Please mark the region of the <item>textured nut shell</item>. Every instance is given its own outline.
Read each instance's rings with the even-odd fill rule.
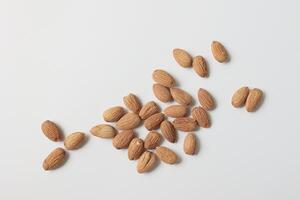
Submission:
[[[254,112],[258,107],[258,106],[260,103],[262,99],[263,93],[260,89],[256,88],[255,88],[251,90],[246,101],[246,110],[249,112]]]
[[[170,92],[170,89],[169,88],[164,86],[160,84],[153,84],[153,92],[157,99],[164,103],[173,101],[173,98]]]
[[[240,88],[233,94],[231,103],[232,103],[233,106],[237,108],[240,107],[244,106],[245,104],[250,91],[248,87],[242,87]]]
[[[135,113],[138,113],[140,110],[142,106],[142,105],[140,101],[136,95],[130,93],[130,94],[124,97],[123,96],[123,101],[126,107],[130,110]]]
[[[179,105],[172,105],[164,109],[164,111],[163,111],[166,116],[174,118],[184,117],[187,113],[188,112],[188,108],[187,106]]]
[[[44,170],[51,170],[55,169],[60,166],[63,162],[65,158],[65,153],[64,149],[60,148],[56,148],[49,154],[43,162],[43,166]]]
[[[41,126],[42,131],[47,138],[51,140],[57,142],[55,141],[60,141],[62,138],[61,132],[57,125],[53,122],[49,120],[47,120],[43,122]]]
[[[131,130],[126,130],[124,131],[123,131],[117,134],[114,138],[112,142],[113,142],[113,146],[118,149],[123,149],[128,148],[129,145],[131,141],[135,136],[134,132]]]
[[[152,131],[148,133],[144,141],[144,147],[147,149],[154,149],[158,146],[159,146],[162,141],[162,136],[158,132]]]
[[[95,126],[90,130],[91,134],[97,137],[104,138],[114,138],[118,131],[113,127],[109,125],[104,124],[100,124]]]
[[[227,61],[228,59],[228,54],[225,48],[221,43],[217,41],[213,41],[211,45],[211,47],[212,53],[214,57],[218,62],[222,63]]]
[[[206,90],[202,88],[200,88],[198,92],[198,98],[201,105],[204,109],[209,110],[213,110],[215,107],[215,103],[214,99],[210,93]]]
[[[186,51],[182,49],[177,48],[173,50],[173,56],[178,64],[183,67],[185,68],[193,66],[192,65],[192,60],[193,60],[191,55]]]
[[[144,144],[143,140],[138,138],[134,138],[130,143],[128,149],[128,156],[129,160],[135,160],[139,159],[139,158],[144,151],[145,150],[144,148]]]
[[[196,151],[196,138],[195,134],[191,133],[188,133],[185,138],[184,143],[184,152],[189,155],[194,155]]]
[[[76,132],[74,133],[73,133],[66,137],[64,141],[64,145],[67,150],[73,150],[77,149],[82,146],[84,139],[85,141],[85,134],[81,132]]]
[[[160,110],[160,109],[157,104],[153,101],[149,101],[151,102],[146,103],[142,108],[139,113],[140,118],[143,120],[147,119],[149,117],[154,114],[159,112]]]
[[[161,146],[157,147],[155,152],[159,159],[164,162],[168,164],[175,164],[177,161],[177,154],[175,152],[168,148],[166,147]]]
[[[106,122],[115,122],[119,120],[125,113],[125,112],[124,108],[119,106],[115,106],[110,108],[105,111],[104,110],[103,117]]]
[[[211,126],[210,119],[209,115],[206,110],[199,106],[200,107],[196,107],[192,109],[192,115],[193,119],[195,119],[200,127],[202,127],[207,128]]]
[[[167,72],[163,70],[157,69],[159,70],[155,70],[152,75],[153,80],[158,83],[166,87],[174,87],[176,83],[173,77]]]
[[[208,69],[207,64],[205,60],[202,56],[197,56],[193,58],[193,63],[192,65],[194,70],[199,76],[203,77],[207,77],[208,75]]]
[[[175,143],[177,138],[176,131],[172,123],[167,120],[165,120],[161,123],[160,127],[163,137],[167,140],[172,143]]]
[[[156,113],[145,120],[144,123],[145,128],[147,128],[149,130],[153,130],[159,128],[160,124],[164,119],[164,114],[160,113]]]
[[[143,173],[151,171],[155,166],[157,161],[156,155],[154,153],[147,151],[145,151],[140,157],[138,160],[137,166],[137,170],[139,173]]]
[[[116,124],[116,127],[121,130],[130,130],[135,128],[138,127],[141,121],[140,117],[137,114],[133,113],[129,113],[125,114]]]
[[[173,124],[175,128],[176,129],[184,132],[188,132],[195,131],[197,127],[197,122],[192,118],[188,117],[184,117],[182,118],[176,118],[173,122]]]
[[[173,98],[176,102],[182,105],[188,106],[192,104],[193,103],[193,99],[192,96],[185,91],[181,89],[177,88],[171,88],[170,91]]]

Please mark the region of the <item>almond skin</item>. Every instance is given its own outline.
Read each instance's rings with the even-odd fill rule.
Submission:
[[[159,127],[161,123],[164,119],[164,114],[160,113],[156,113],[145,120],[144,123],[145,128],[147,128],[149,130],[153,130],[159,128]]]
[[[156,155],[154,153],[147,151],[145,151],[140,157],[138,160],[137,167],[138,174],[139,173],[143,173],[151,171],[155,166],[157,161]]]
[[[173,122],[173,124],[175,128],[176,129],[184,132],[188,132],[195,131],[197,127],[197,122],[192,118],[188,117],[184,117],[182,118],[176,118]]]
[[[160,127],[163,137],[167,140],[172,143],[175,143],[177,138],[176,131],[172,123],[167,120],[165,120],[161,123]]]
[[[263,94],[262,90],[258,89],[259,88],[255,88],[251,90],[247,98],[246,103],[246,110],[249,112],[254,112],[258,107],[261,102],[263,95]]]
[[[154,149],[158,146],[159,146],[162,141],[162,135],[155,131],[152,131],[148,133],[144,141],[144,147],[147,149]]]
[[[105,111],[104,110],[103,117],[106,122],[117,122],[125,113],[125,111],[123,107],[119,106],[115,106],[110,108]]]
[[[173,98],[170,92],[170,89],[169,88],[164,86],[160,84],[153,84],[153,92],[157,99],[164,103],[173,101]]]
[[[114,138],[112,142],[113,142],[113,146],[117,149],[124,149],[128,148],[129,145],[132,140],[135,136],[134,132],[131,130],[126,130],[124,131],[123,131],[117,134]]]
[[[184,143],[184,152],[188,155],[194,155],[196,151],[196,138],[195,134],[191,133],[188,133],[185,138]]]
[[[213,110],[215,107],[215,103],[214,99],[210,93],[206,90],[202,88],[201,87],[198,91],[198,98],[201,105],[204,109],[209,110]]]
[[[116,124],[116,127],[120,130],[130,130],[135,128],[139,126],[141,121],[140,117],[137,114],[133,113],[129,113],[125,114]]]
[[[65,158],[65,153],[64,149],[60,148],[56,148],[49,154],[43,162],[43,166],[44,170],[51,170],[55,169],[60,166],[63,162]]]
[[[199,76],[204,77],[208,77],[208,69],[207,64],[205,60],[202,56],[197,56],[193,58],[193,63],[192,65],[194,70]]]
[[[217,41],[213,41],[211,45],[211,47],[212,53],[214,57],[218,62],[223,63],[227,61],[228,61],[228,54],[225,48],[221,43]]]
[[[177,159],[177,154],[175,152],[168,148],[166,147],[161,146],[157,147],[155,152],[159,159],[164,162],[168,164],[174,164],[176,163],[178,158]]]
[[[186,68],[191,67],[192,65],[192,60],[193,60],[191,55],[186,51],[182,49],[177,48],[173,50],[173,56],[178,64],[183,67]]]
[[[242,107],[245,105],[247,98],[249,94],[249,90],[250,91],[248,87],[242,87],[240,88],[233,94],[231,103],[232,103],[233,106],[237,108]]]
[[[58,126],[53,122],[49,120],[47,120],[43,122],[41,126],[42,131],[47,138],[55,142],[57,141],[61,141],[62,139],[62,135],[60,130]]]
[[[158,69],[154,71],[152,75],[153,80],[158,83],[166,87],[171,88],[169,87],[174,87],[176,84],[175,79],[167,72],[163,70]]]
[[[183,117],[187,114],[188,110],[188,107],[181,105],[172,105],[164,109],[164,111],[163,111],[166,116],[174,118],[178,118]]]
[[[192,115],[193,119],[195,119],[200,127],[207,128],[209,128],[211,126],[210,119],[209,115],[206,110],[199,106],[200,107],[194,107],[192,110]]]
[[[193,99],[192,96],[185,91],[181,89],[177,88],[171,88],[170,91],[173,98],[176,102],[182,105],[188,106],[192,104],[193,103]]]
[[[64,141],[64,145],[67,150],[74,150],[80,148],[83,143],[83,142],[85,139],[85,134],[81,132],[76,132],[74,133],[73,133],[66,137]]]
[[[130,93],[130,94],[124,97],[123,96],[123,101],[126,107],[134,113],[138,113],[140,110],[142,106],[142,105],[140,101],[136,95]]]
[[[153,101],[149,101],[151,102],[146,103],[142,108],[139,113],[140,118],[143,120],[147,119],[149,117],[154,114],[159,112],[160,110],[160,109],[157,104]]]
[[[115,128],[109,125],[105,124],[99,124],[101,125],[97,125],[90,129],[91,134],[97,137],[109,139],[110,138],[114,138],[115,136],[118,132]]]
[[[134,138],[130,143],[129,145],[128,152],[128,156],[129,160],[135,160],[139,159],[140,155],[141,156],[145,149],[144,148],[144,144],[143,140],[142,140],[138,138]]]

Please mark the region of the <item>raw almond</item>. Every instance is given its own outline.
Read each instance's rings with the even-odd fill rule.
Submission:
[[[106,122],[117,122],[125,113],[125,111],[123,107],[119,106],[115,106],[115,107],[110,108],[105,111],[104,110],[103,117]]]
[[[196,151],[196,136],[192,133],[188,133],[185,138],[184,143],[184,152],[189,155],[194,155]]]
[[[149,117],[154,114],[159,112],[160,110],[160,109],[157,104],[153,101],[149,101],[151,102],[146,103],[142,108],[139,113],[140,118],[143,120],[147,119]]]
[[[91,134],[97,137],[104,138],[114,138],[118,131],[113,127],[109,125],[105,124],[100,124],[95,126],[90,130]]]
[[[172,143],[175,143],[177,138],[176,131],[172,123],[167,120],[165,120],[161,123],[160,127],[162,134],[166,140],[167,140]]]
[[[49,120],[47,120],[43,122],[41,126],[42,131],[47,138],[51,140],[56,142],[57,141],[63,140],[62,139],[62,135],[60,130],[58,126],[53,122]]]
[[[196,107],[192,109],[192,115],[193,119],[195,119],[200,127],[202,127],[206,128],[210,127],[211,123],[210,125],[210,120],[209,115],[206,110],[199,106],[200,107]]]
[[[192,118],[188,117],[184,117],[182,118],[176,118],[173,122],[173,126],[174,124],[175,129],[185,132],[188,132],[196,130],[197,126],[197,122]]]
[[[210,93],[206,90],[202,88],[200,88],[198,92],[198,98],[200,103],[204,109],[209,110],[213,110],[215,107],[215,103],[214,99]]]
[[[192,56],[186,51],[182,49],[177,48],[173,50],[173,56],[178,64],[183,67],[185,68],[193,66],[192,65]]]
[[[202,56],[197,56],[193,58],[193,63],[192,65],[194,70],[199,76],[203,77],[207,77],[208,75],[208,69],[207,64],[205,60]]]
[[[228,59],[228,54],[225,48],[221,43],[217,41],[213,41],[211,45],[211,47],[212,53],[214,57],[218,62],[222,63],[227,61]]]
[[[147,149],[154,149],[158,146],[159,146],[162,140],[162,136],[158,132],[152,131],[148,133],[144,141],[144,147]]]
[[[142,140],[138,138],[134,138],[130,143],[128,149],[128,156],[129,160],[135,160],[139,159],[139,158],[144,151],[145,150],[144,148],[144,144],[143,140]]]
[[[139,112],[142,106],[140,101],[136,95],[130,93],[130,94],[124,97],[123,96],[123,101],[127,108],[132,111],[132,112],[137,113]]]
[[[133,113],[129,113],[125,114],[116,124],[116,127],[121,130],[130,130],[135,128],[138,127],[141,121],[140,117],[137,114]]]
[[[244,106],[245,104],[250,91],[248,87],[242,87],[239,89],[233,94],[231,103],[232,103],[233,106],[237,108],[240,107]]]
[[[157,69],[159,70],[155,70],[152,75],[153,80],[158,83],[166,87],[174,87],[176,83],[174,78],[167,72],[163,70]]]
[[[134,130],[126,130],[124,131],[123,131],[119,133],[114,137],[113,142],[113,146],[118,149],[123,149],[128,148],[128,147],[130,143],[134,137],[135,135],[133,131]]]
[[[190,94],[189,94],[183,90],[178,88],[171,88],[170,91],[173,98],[176,102],[182,105],[188,106],[192,104],[193,103],[193,99]]]
[[[155,152],[159,159],[164,162],[168,164],[175,164],[177,161],[177,156],[175,152],[168,148],[166,147],[161,146],[157,147]]]
[[[140,157],[138,160],[137,166],[137,170],[139,173],[143,173],[151,171],[155,166],[157,161],[156,156],[154,153],[147,151],[145,151]]]
[[[153,115],[148,118],[144,121],[144,126],[149,130],[153,130],[159,128],[159,127],[161,123],[164,119],[164,115],[161,113],[157,113]]]
[[[81,132],[77,132],[73,133],[66,137],[64,141],[64,145],[67,150],[74,150],[79,148],[83,143],[85,139],[85,134]]]
[[[153,84],[153,92],[157,99],[164,103],[169,102],[173,100],[173,98],[170,92],[170,89],[169,88],[164,86],[160,84]]]
[[[65,158],[65,153],[64,149],[60,148],[56,148],[49,154],[43,162],[43,166],[44,170],[52,170],[58,168],[63,162]]]
[[[247,98],[246,103],[246,110],[249,112],[254,112],[258,107],[262,99],[263,94],[262,90],[258,89],[259,88],[255,88],[251,90]]]
[[[164,109],[164,111],[163,111],[166,116],[174,118],[184,117],[187,113],[188,111],[188,107],[181,105],[172,105]]]

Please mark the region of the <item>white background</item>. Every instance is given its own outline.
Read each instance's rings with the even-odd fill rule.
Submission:
[[[300,23],[299,0],[262,0],[243,1],[237,0],[211,1],[144,1],[132,0],[126,1],[106,0],[73,1],[1,0],[0,5],[0,85],[1,99],[0,112],[1,129],[0,152],[0,199],[6,200],[15,199],[92,199],[180,199],[277,200],[281,199],[298,200],[300,196],[300,138],[299,125],[300,97],[299,93],[300,41]],[[49,152],[62,144],[49,141],[40,131],[40,123],[47,119],[57,122],[66,134],[76,131],[88,132],[92,126],[102,122],[102,112],[108,107],[122,104],[122,97],[131,92],[136,94],[145,102],[153,100],[151,72],[157,68],[162,68],[174,75],[182,88],[189,92],[196,98],[197,88],[204,87],[215,96],[218,106],[211,114],[213,125],[211,129],[200,129],[197,133],[201,147],[198,155],[191,157],[184,154],[182,148],[185,133],[179,133],[179,141],[175,144],[163,143],[178,153],[182,162],[173,166],[161,163],[152,173],[140,175],[136,171],[136,162],[127,160],[127,151],[115,150],[109,140],[102,140],[91,136],[83,148],[72,152],[64,166],[52,172],[43,171],[42,162]],[[230,103],[233,92],[243,85],[261,88],[265,93],[265,101],[257,113],[248,113],[243,109],[234,109]],[[180,68],[172,58],[172,48],[185,48],[193,55],[203,55],[209,63],[210,77],[205,79],[198,77],[193,70]],[[229,64],[219,64],[211,57],[210,44],[212,40],[219,40],[225,45],[231,56]],[[144,137],[148,131],[140,127],[139,136]]]

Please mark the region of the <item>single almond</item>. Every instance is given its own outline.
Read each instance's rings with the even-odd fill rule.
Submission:
[[[232,103],[233,106],[237,108],[239,107],[243,107],[245,104],[250,91],[248,87],[242,87],[240,88],[233,94],[231,103]]]
[[[117,134],[114,138],[112,142],[113,142],[113,146],[118,149],[124,149],[128,148],[129,145],[132,140],[135,136],[134,132],[132,131],[134,130],[127,130],[123,131]]]
[[[211,126],[209,115],[206,110],[199,106],[200,107],[194,107],[192,110],[192,115],[193,119],[195,119],[200,127],[207,128]]]
[[[43,122],[41,126],[42,131],[47,138],[51,140],[56,142],[57,141],[63,140],[62,139],[62,135],[60,130],[58,126],[53,122],[49,120],[47,120]]]
[[[200,103],[204,109],[209,110],[213,110],[215,107],[215,103],[214,99],[210,93],[206,90],[202,88],[201,87],[198,91],[198,98]]]
[[[130,94],[124,97],[123,96],[123,101],[126,107],[130,110],[135,113],[138,113],[140,110],[142,106],[142,105],[140,101],[136,95],[130,93]]]
[[[147,119],[149,117],[154,114],[159,112],[160,110],[159,106],[153,101],[149,101],[151,102],[146,103],[142,108],[139,113],[140,118],[143,120]]]
[[[138,138],[134,138],[130,143],[128,149],[128,156],[129,160],[135,160],[139,159],[139,158],[144,151],[145,150],[144,148],[144,144],[143,140]]]
[[[157,83],[158,84],[153,84],[153,92],[157,99],[164,103],[173,101],[173,98],[170,92],[170,89],[169,88]]]
[[[104,110],[103,117],[106,122],[117,122],[125,113],[125,111],[123,107],[119,106],[115,106],[110,108],[105,111]]]
[[[182,105],[188,106],[192,104],[193,103],[193,99],[192,96],[185,91],[181,89],[177,88],[171,88],[170,91],[173,98],[176,102]]]
[[[118,131],[113,127],[109,125],[105,124],[99,124],[101,125],[97,125],[90,129],[91,134],[97,137],[104,138],[114,138]]]
[[[187,106],[179,105],[172,105],[164,109],[164,111],[163,111],[166,116],[174,118],[184,117],[187,113],[188,112],[188,108]]]
[[[158,146],[159,146],[162,140],[162,138],[161,134],[158,134],[160,133],[154,131],[150,131],[147,135],[144,141],[144,147],[147,149],[154,149]]]
[[[192,118],[188,117],[184,117],[182,118],[176,118],[173,122],[173,124],[175,128],[176,129],[184,132],[188,132],[195,131],[197,127],[197,122]]]
[[[60,148],[56,148],[49,154],[43,162],[43,166],[44,170],[52,170],[58,168],[63,162],[65,158],[65,154],[66,154],[64,149]]]
[[[160,113],[157,113],[147,118],[144,122],[144,126],[149,130],[153,130],[159,128],[159,127],[161,123],[164,119],[164,114]]]
[[[208,69],[206,61],[202,56],[197,56],[193,58],[193,63],[192,65],[194,70],[199,76],[203,77],[207,77],[208,75]]]
[[[135,128],[138,127],[141,121],[140,117],[137,114],[133,113],[129,113],[125,114],[116,124],[116,127],[120,130],[130,130]]]
[[[175,143],[177,138],[176,131],[172,123],[167,120],[165,120],[161,123],[160,127],[163,137],[167,140],[172,143]]]
[[[155,70],[152,75],[153,80],[158,83],[166,87],[171,88],[169,87],[174,87],[176,83],[174,78],[167,72],[163,70],[157,69],[159,70]]]
[[[140,157],[138,160],[137,166],[137,170],[139,173],[143,173],[151,171],[155,166],[157,161],[156,155],[154,153],[147,151],[145,151]]]
[[[189,155],[194,155],[196,152],[196,138],[195,134],[191,133],[188,133],[185,138],[184,143],[184,152]]]
[[[74,150],[80,148],[83,143],[85,139],[85,134],[81,132],[77,132],[73,133],[66,137],[64,141],[64,145],[67,150]]]
[[[211,47],[212,53],[214,57],[218,62],[222,63],[227,61],[229,56],[228,55],[228,54],[225,48],[221,43],[217,41],[213,41],[211,45]]]
[[[186,68],[191,67],[192,65],[192,60],[193,60],[191,55],[186,51],[182,49],[177,48],[173,50],[173,56],[178,64],[183,67]]]
[[[176,163],[178,158],[177,159],[177,154],[175,152],[168,148],[166,147],[161,146],[157,147],[155,152],[159,159],[164,162],[168,164],[174,164]]]
[[[254,112],[258,107],[261,102],[263,95],[263,94],[262,90],[258,89],[259,88],[255,88],[251,90],[250,91],[250,92],[247,98],[246,103],[246,110],[249,112]]]

